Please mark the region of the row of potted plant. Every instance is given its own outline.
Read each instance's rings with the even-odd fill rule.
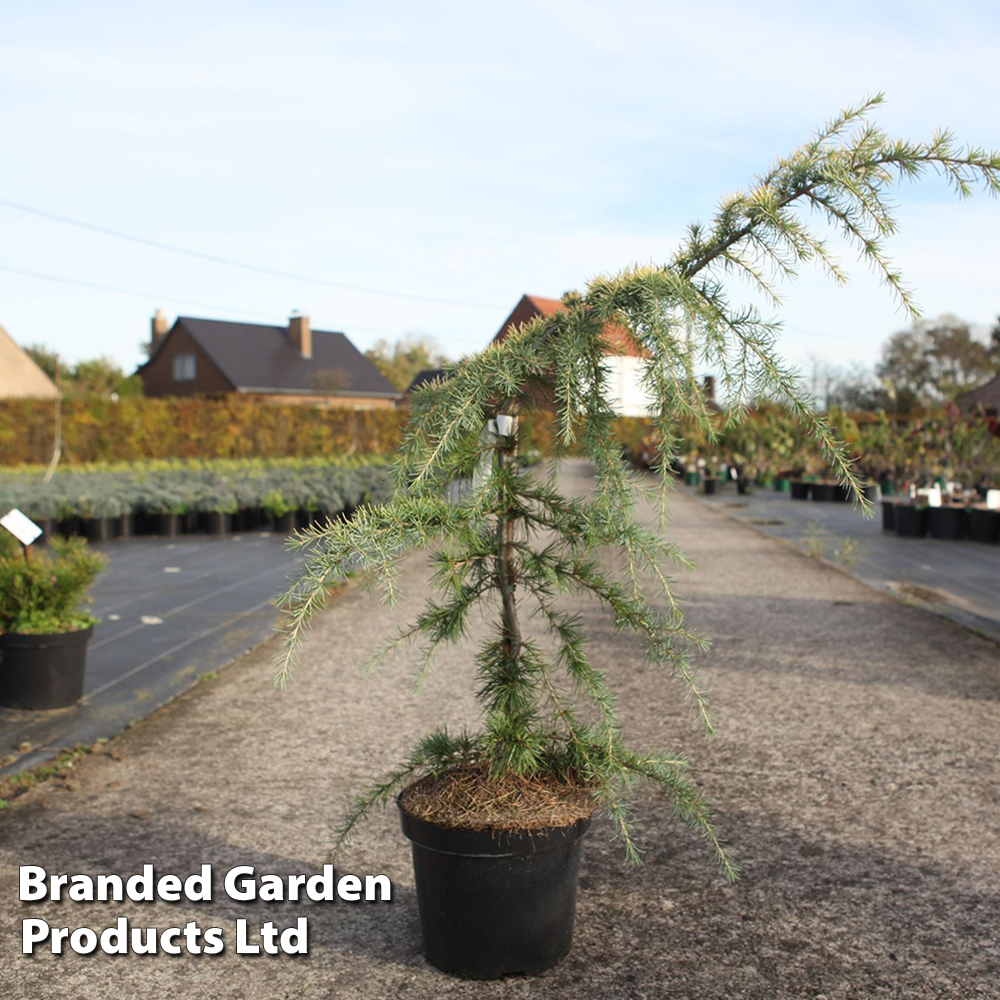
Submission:
[[[976,416],[964,417],[952,409],[904,421],[881,414],[853,415],[833,407],[825,417],[833,433],[845,446],[861,479],[880,486],[883,495],[893,495],[911,485],[938,480],[956,480],[981,489],[1000,486],[1000,441],[986,421]],[[682,422],[678,436],[678,461],[689,478],[698,481],[719,464],[738,468],[740,482],[764,484],[784,481],[798,499],[839,499],[837,476],[830,474],[825,458],[809,434],[807,423],[786,408],[773,402],[762,402],[741,420],[733,422],[725,411],[715,412],[709,425],[692,421]],[[654,467],[660,462],[651,421],[623,421],[621,431],[626,452],[637,464]],[[824,484],[790,488],[792,482]]]
[[[384,500],[391,488],[386,463],[360,460],[317,459],[150,462],[129,466],[88,467],[58,472],[47,484],[22,469],[0,474],[0,508],[17,507],[52,533],[85,534],[94,541],[146,532],[173,535],[183,530],[220,532],[230,526],[249,528],[269,523],[287,532],[316,519],[349,511],[363,502]]]
[[[1000,542],[1000,510],[990,506],[973,496],[944,496],[941,503],[931,503],[928,496],[884,498],[882,502],[882,528],[903,537],[929,537],[941,540],[958,540],[964,538],[993,545]]]

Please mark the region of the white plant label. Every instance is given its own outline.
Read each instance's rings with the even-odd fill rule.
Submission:
[[[21,543],[26,546],[30,545],[43,533],[42,529],[18,509],[14,508],[0,519],[0,524]]]

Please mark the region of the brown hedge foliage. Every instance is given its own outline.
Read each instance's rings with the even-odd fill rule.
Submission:
[[[162,458],[220,458],[339,455],[390,455],[397,449],[407,410],[359,410],[271,404],[236,395],[224,398],[140,398],[63,400],[62,407],[63,463],[68,464]],[[0,465],[47,462],[51,456],[54,421],[54,403],[40,400],[0,400]]]

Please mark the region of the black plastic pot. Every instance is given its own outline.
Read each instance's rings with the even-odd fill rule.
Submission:
[[[231,519],[229,514],[217,511],[207,511],[200,514],[200,526],[203,531],[212,536],[220,536],[225,535],[229,532]]]
[[[115,519],[114,526],[115,536],[120,539],[125,540],[134,537],[136,533],[136,518],[134,514],[124,514]]]
[[[114,527],[112,519],[104,517],[97,518],[89,518],[84,521],[84,533],[89,542],[106,542],[115,537]]]
[[[975,541],[996,544],[1000,539],[1000,511],[984,508],[972,507],[970,511],[969,526],[969,538]]]
[[[266,515],[262,508],[256,507],[250,508],[242,508],[233,516],[232,523],[232,530],[235,531],[247,532],[255,530],[261,527],[266,521]]]
[[[401,809],[403,833],[411,840],[418,903],[425,956],[438,969],[465,978],[483,980],[514,974],[534,974],[554,966],[571,948],[582,838],[591,824],[588,818],[568,826],[534,833],[460,830],[440,827],[410,816]]]
[[[93,626],[86,629],[71,632],[45,635],[33,635],[7,632],[0,634],[0,706],[28,710],[43,710],[61,708],[74,704],[82,696],[86,660],[87,644],[93,632]]]
[[[966,507],[954,506],[929,507],[928,514],[928,529],[931,537],[941,540],[956,540],[964,537],[966,526]]]
[[[928,514],[928,508],[923,506],[919,507],[911,504],[897,504],[894,512],[895,529],[898,536],[909,537],[923,537],[927,534]]]
[[[57,533],[65,537],[71,537],[83,534],[83,521],[80,517],[74,516],[70,516],[59,520],[57,527]]]
[[[813,501],[832,502],[838,499],[838,484],[826,482],[816,482],[811,485],[811,497]]]
[[[718,493],[719,483],[719,479],[714,477],[706,477],[703,481],[703,487],[704,493],[710,495]]]
[[[738,494],[743,495],[747,494],[749,490],[749,481],[744,478],[739,478],[737,481],[737,490]]]
[[[176,538],[180,534],[181,524],[181,515],[174,513],[159,513],[152,515],[153,532],[161,537],[172,538]]]
[[[295,511],[288,511],[283,514],[275,516],[273,522],[275,531],[280,533],[289,534],[295,531],[297,527],[297,516]]]
[[[891,499],[883,499],[881,504],[882,510],[882,526],[883,530],[895,531],[895,516],[896,502]]]
[[[791,480],[790,485],[790,490],[791,498],[798,500],[806,500],[810,498],[814,485],[813,483],[800,480]]]

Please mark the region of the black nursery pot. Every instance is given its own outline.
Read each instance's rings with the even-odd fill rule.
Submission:
[[[966,512],[964,507],[953,506],[929,507],[928,516],[928,527],[931,537],[941,540],[958,540],[964,535],[966,526]]]
[[[200,522],[202,530],[209,535],[214,536],[221,536],[227,534],[230,528],[230,515],[226,513],[217,511],[207,511],[200,514]]]
[[[972,540],[989,543],[997,543],[1000,539],[1000,511],[984,508],[977,508],[973,507],[970,511],[969,528],[969,535]]]
[[[153,533],[163,537],[172,539],[178,537],[181,531],[181,516],[175,513],[158,513],[153,515],[151,521]]]
[[[703,481],[703,485],[704,493],[709,495],[718,493],[719,479],[714,477],[706,477]]]
[[[922,537],[926,535],[928,522],[928,507],[920,507],[910,504],[897,504],[894,513],[895,529],[898,536],[911,537]]]
[[[289,534],[293,532],[297,529],[297,513],[293,509],[280,515],[275,516],[273,522],[275,531],[280,533]]]
[[[571,948],[582,839],[591,824],[589,819],[546,831],[501,832],[447,829],[410,816],[401,808],[402,829],[411,841],[422,936],[426,959],[442,971],[468,979],[487,980],[513,974],[534,974],[554,966]]]
[[[837,483],[818,482],[812,484],[811,494],[814,501],[832,502],[839,499],[838,492],[839,487]]]
[[[790,483],[790,493],[792,499],[801,500],[809,499],[815,484],[800,480],[792,480]]]
[[[883,499],[881,504],[882,510],[882,526],[883,530],[895,531],[895,518],[896,502],[891,499]]]
[[[29,710],[43,710],[61,708],[74,704],[82,696],[88,642],[93,632],[92,626],[85,629],[64,633],[41,635],[6,633],[0,634],[0,705],[10,708]]]
[[[115,537],[114,523],[112,519],[105,517],[97,517],[84,520],[86,538],[91,542],[107,542]]]

